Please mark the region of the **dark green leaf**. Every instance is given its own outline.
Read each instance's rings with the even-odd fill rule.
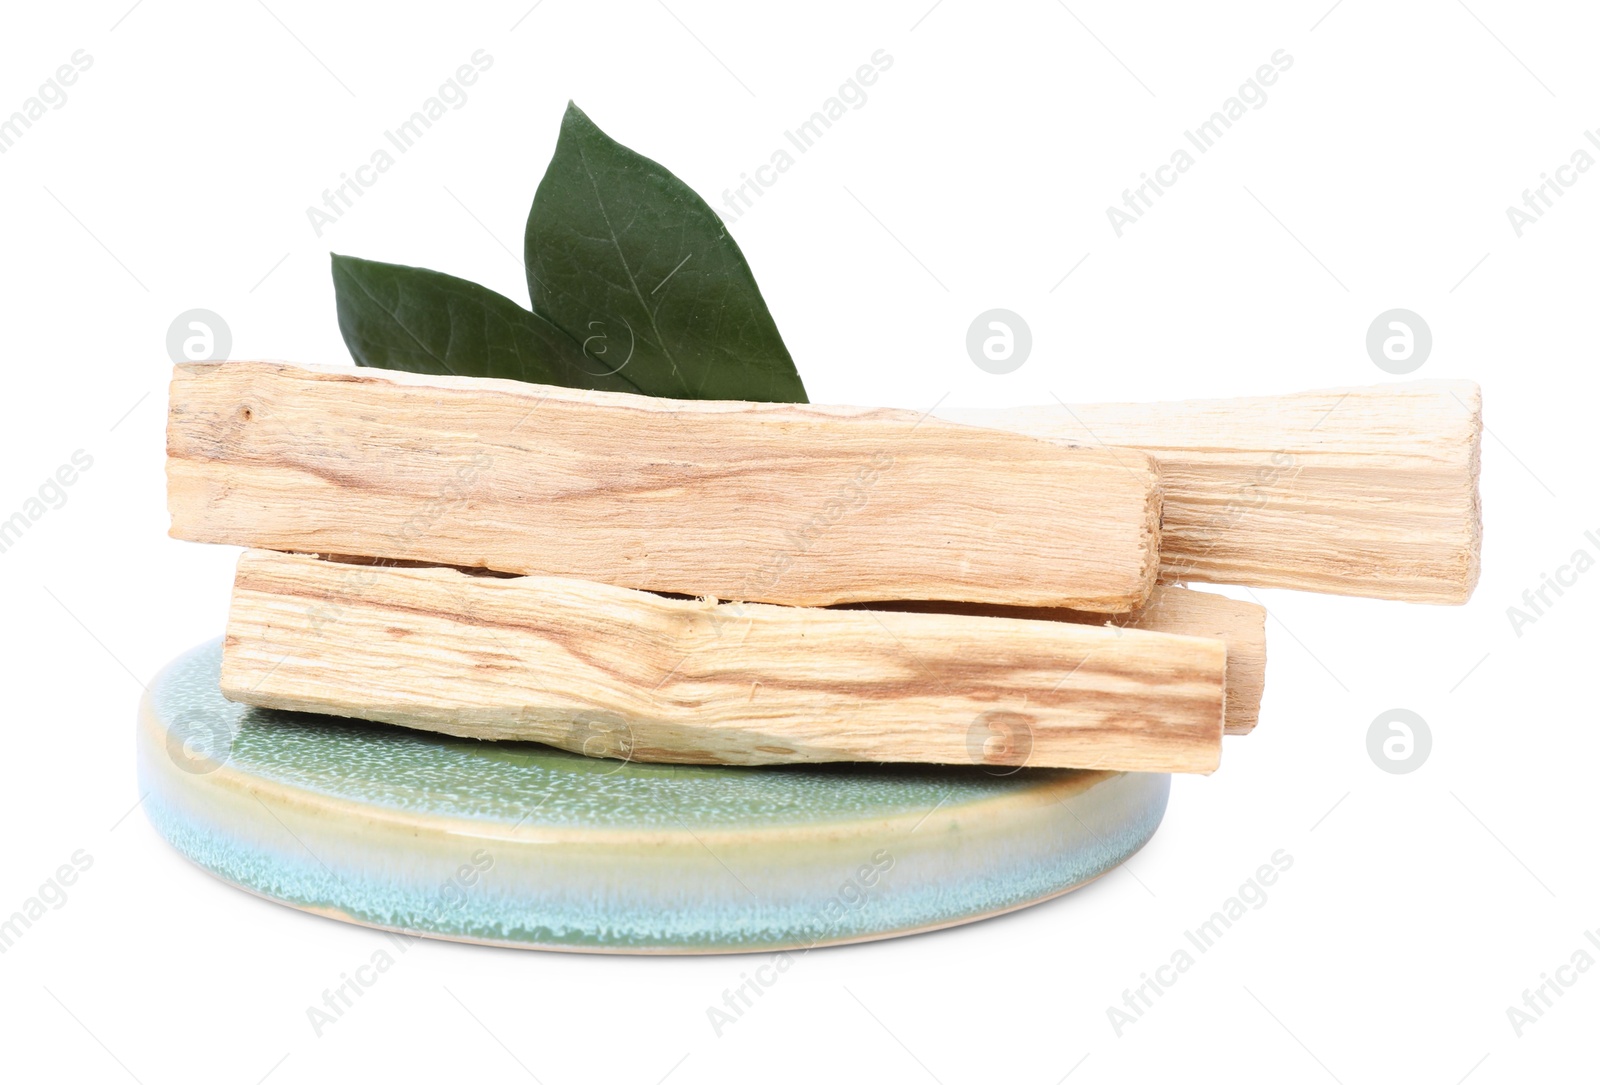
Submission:
[[[429,270],[332,254],[332,267],[340,329],[356,365],[423,373],[504,378],[570,387],[629,392],[640,391],[624,372],[614,374],[604,360],[586,356],[579,344],[551,323],[505,297],[472,282]]]
[[[608,138],[577,106],[569,104],[551,163],[535,195],[525,234],[525,253],[533,307],[627,377],[644,393],[679,398],[806,402],[804,387],[745,259],[721,220],[697,194],[663,167]]]

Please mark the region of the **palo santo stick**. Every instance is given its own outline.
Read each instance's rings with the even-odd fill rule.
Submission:
[[[587,579],[621,586],[720,598],[816,605],[885,598],[943,598],[1116,612],[1140,606],[1156,579],[1160,495],[1153,463],[1143,454],[1067,447],[1009,432],[974,429],[892,410],[664,399],[563,389],[499,380],[421,376],[369,369],[309,369],[274,363],[198,363],[177,365],[172,383],[168,431],[168,492],[173,536],[196,541],[394,559]]]
[[[1220,640],[1064,623],[956,615],[786,607],[676,599],[568,578],[479,576],[456,569],[347,564],[308,556],[249,550],[240,559],[224,646],[221,690],[231,699],[269,708],[347,715],[468,737],[541,741],[585,753],[661,762],[741,764],[846,761],[973,763],[1208,773],[1219,764],[1226,651]]]
[[[1225,734],[1247,734],[1257,725],[1266,676],[1265,609],[1258,605],[1216,594],[1167,585],[1157,585],[1144,607],[1126,614],[1110,615],[1063,609],[998,606],[979,604],[924,602],[905,602],[850,605],[852,609],[895,609],[920,613],[935,612],[980,615],[1113,626],[1222,640],[1226,646]]]
[[[1143,450],[1156,458],[1164,485],[1161,579],[1276,587],[1432,603],[1464,603],[1478,581],[1481,523],[1478,489],[1482,396],[1472,381],[1415,382],[1233,400],[940,411],[941,417],[1094,447],[1121,446]]]

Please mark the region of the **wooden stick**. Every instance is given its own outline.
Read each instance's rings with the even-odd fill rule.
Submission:
[[[173,536],[204,542],[378,557],[588,579],[621,586],[731,599],[810,605],[887,598],[941,598],[1116,612],[1140,606],[1156,579],[1160,495],[1153,463],[1142,454],[1066,447],[1013,433],[950,424],[900,411],[797,405],[668,400],[474,378],[442,378],[368,369],[308,369],[273,363],[179,364],[172,381],[168,433],[168,490]]]
[[[893,609],[921,613],[937,612],[1113,626],[1222,640],[1226,646],[1225,734],[1247,734],[1257,725],[1266,676],[1265,608],[1252,603],[1176,586],[1158,585],[1143,608],[1126,614],[1112,616],[1064,609],[1012,607],[962,603],[910,602],[851,604],[851,609]]]
[[[675,599],[583,581],[541,577],[499,577],[442,568],[346,564],[307,556],[250,551],[239,562],[224,650],[221,689],[231,699],[269,708],[348,715],[468,737],[541,741],[585,753],[649,761],[739,764],[892,760],[1210,773],[1219,763],[1225,681],[1225,645],[1219,640],[1055,622],[956,615],[785,607]]]
[[[1478,579],[1482,524],[1478,492],[1481,398],[1477,384],[1461,381],[1399,383],[1251,399],[941,411],[940,416],[1092,447],[1119,446],[1141,449],[1157,458],[1163,483],[1162,579],[1291,588],[1421,602],[1458,604],[1467,601]]]

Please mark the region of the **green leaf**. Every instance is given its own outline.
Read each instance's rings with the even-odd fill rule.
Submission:
[[[612,140],[569,102],[553,159],[536,192],[525,233],[525,253],[533,307],[648,394],[679,398],[806,402],[804,387],[744,257],[721,220],[697,194],[665,168]]]
[[[332,254],[332,270],[340,329],[356,365],[421,373],[504,378],[562,386],[637,393],[639,389],[624,373],[613,373],[603,358],[587,357],[578,343],[548,321],[503,296],[466,280],[435,271]]]

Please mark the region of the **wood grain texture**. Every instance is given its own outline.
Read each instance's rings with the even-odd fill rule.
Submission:
[[[892,609],[923,613],[936,612],[1113,626],[1222,640],[1226,646],[1225,734],[1247,734],[1257,725],[1266,679],[1265,609],[1259,605],[1212,593],[1170,585],[1157,585],[1144,607],[1126,614],[1110,615],[1064,609],[1015,607],[965,603],[911,602],[851,604],[851,609]]]
[[[1478,485],[1482,422],[1480,388],[1467,381],[1431,381],[1336,389],[1290,395],[1224,400],[939,411],[941,417],[1095,447],[1118,446],[1140,449],[1157,459],[1164,489],[1161,579],[1289,588],[1420,602],[1458,604],[1467,601],[1478,579],[1482,529]]]
[[[1209,772],[1219,763],[1227,652],[1221,640],[1050,621],[682,600],[567,578],[494,576],[441,568],[349,564],[308,556],[249,550],[240,559],[224,646],[221,689],[229,699],[270,708],[347,715],[474,738],[536,740],[594,755],[663,762],[747,764],[843,761],[893,761]]]
[[[305,552],[361,555],[586,579],[627,587],[730,599],[816,605],[885,598],[940,598],[1117,612],[1141,605],[1157,577],[1160,497],[1154,463],[1140,453],[1068,447],[1018,434],[956,425],[900,411],[802,405],[685,401],[554,388],[509,381],[241,362],[180,364],[172,381],[168,431],[168,497],[174,537]]]

